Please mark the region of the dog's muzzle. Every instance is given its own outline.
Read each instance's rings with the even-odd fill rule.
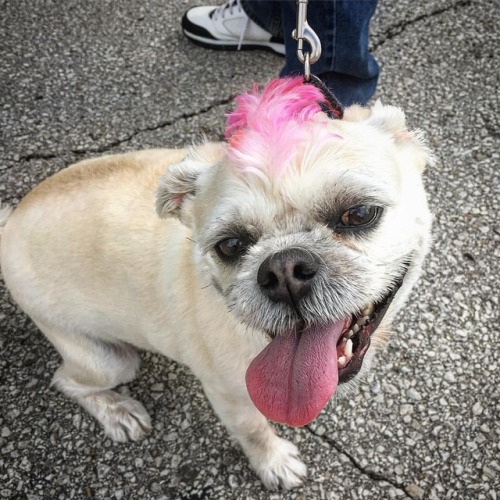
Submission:
[[[271,341],[251,362],[246,373],[246,383],[250,397],[255,405],[268,419],[293,426],[307,425],[317,416],[335,392],[338,384],[354,378],[360,371],[372,337],[401,286],[410,264],[408,260],[402,267],[400,276],[384,297],[375,303],[367,304],[361,310],[327,322],[307,323],[299,321],[289,330],[273,336]],[[313,255],[305,251],[287,250],[273,255],[260,265],[258,281],[263,290],[275,300],[290,303],[298,313],[297,301],[308,293],[320,268]]]

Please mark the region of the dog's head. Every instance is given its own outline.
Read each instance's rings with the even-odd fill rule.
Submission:
[[[318,89],[295,78],[271,82],[260,94],[257,90],[239,97],[236,110],[229,116],[226,144],[208,144],[193,149],[182,163],[171,168],[162,179],[156,206],[161,217],[176,216],[192,229],[198,269],[212,283],[214,292],[225,301],[230,312],[241,322],[271,341],[249,366],[246,377],[249,394],[259,410],[271,420],[292,425],[304,425],[315,418],[341,383],[354,381],[368,367],[376,349],[383,342],[393,316],[402,305],[417,278],[429,244],[431,219],[421,178],[425,165],[432,160],[419,132],[408,132],[402,110],[378,103],[370,110],[347,108],[344,120],[330,120],[322,111],[323,95]]]

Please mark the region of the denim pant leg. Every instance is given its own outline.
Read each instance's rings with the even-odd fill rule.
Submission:
[[[368,50],[369,24],[378,0],[308,0],[307,19],[309,24],[318,35],[322,45],[322,54],[320,60],[311,67],[311,71],[322,79],[344,105],[356,103],[365,104],[375,92],[379,73],[379,67],[375,59]],[[285,65],[281,72],[281,76],[299,74],[303,72],[303,66],[298,60],[296,54],[297,42],[291,38],[291,33],[296,25],[296,0],[241,0],[242,7],[252,20],[277,37],[283,36],[286,49]]]

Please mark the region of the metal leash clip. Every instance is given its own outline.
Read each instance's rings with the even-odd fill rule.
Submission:
[[[319,38],[309,25],[307,21],[307,6],[308,0],[297,0],[297,28],[292,33],[292,37],[298,41],[297,56],[299,60],[304,66],[304,80],[309,81],[311,76],[310,67],[313,64],[318,61],[321,55],[321,43]],[[304,50],[304,40],[309,44],[310,50]]]

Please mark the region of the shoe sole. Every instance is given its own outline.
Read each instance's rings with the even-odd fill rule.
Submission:
[[[263,50],[283,56],[285,55],[285,48],[284,44],[268,42],[243,43],[238,50],[238,42],[230,43],[226,41],[220,41],[212,38],[208,39],[189,32],[184,29],[183,32],[187,38],[197,45],[214,50],[227,51],[250,50]]]

